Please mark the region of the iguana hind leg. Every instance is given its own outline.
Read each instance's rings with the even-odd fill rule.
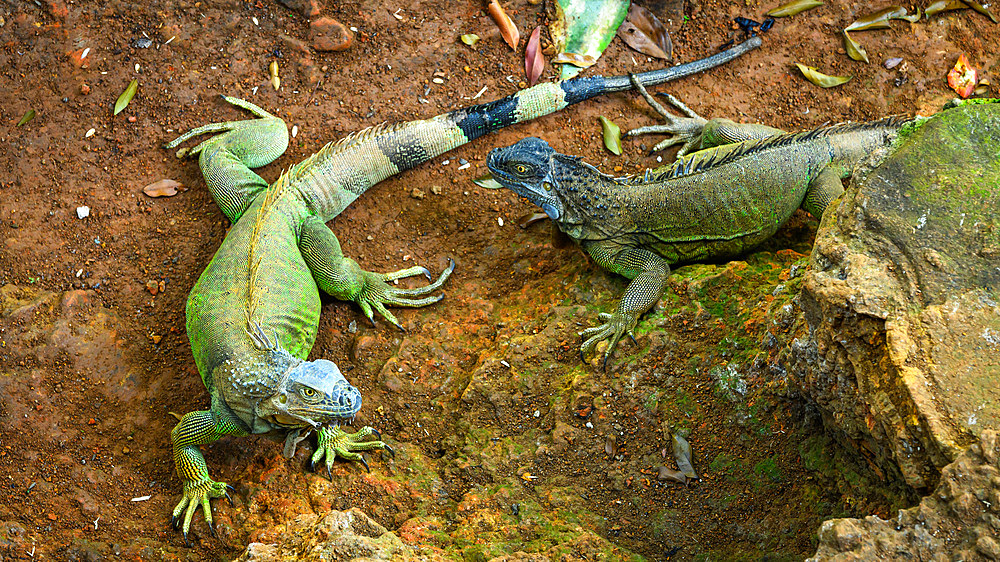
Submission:
[[[743,124],[720,118],[706,119],[700,116],[675,97],[667,93],[661,94],[688,117],[680,117],[673,115],[654,99],[639,82],[633,79],[633,84],[651,107],[664,118],[666,124],[641,127],[627,132],[625,136],[634,136],[651,133],[672,135],[652,148],[653,152],[659,151],[678,144],[684,144],[675,157],[679,158],[693,150],[700,150],[717,146],[770,137],[785,132],[779,129],[757,124]]]
[[[442,286],[454,269],[453,260],[436,281],[424,286],[411,289],[399,288],[390,283],[395,280],[422,274],[431,280],[428,269],[419,266],[385,274],[364,271],[355,261],[343,255],[339,242],[335,236],[318,217],[310,216],[303,223],[299,244],[300,251],[319,288],[337,299],[357,302],[366,316],[374,323],[374,311],[402,330],[394,315],[386,309],[386,305],[404,307],[422,307],[439,301],[444,295],[414,298],[433,292]]]
[[[670,102],[687,115],[687,117],[679,117],[672,114],[668,111],[650,95],[644,86],[638,81],[634,75],[629,75],[632,83],[652,108],[664,118],[665,124],[642,127],[628,131],[624,136],[633,136],[652,133],[672,135],[653,147],[652,151],[659,151],[678,144],[684,143],[676,155],[678,159],[693,148],[697,150],[701,148],[702,130],[708,121],[697,114],[677,99],[669,94],[664,93]]]
[[[209,476],[206,463],[198,446],[216,441],[223,435],[244,435],[248,434],[240,421],[228,413],[218,416],[210,410],[190,412],[185,414],[171,432],[176,471],[183,483],[183,497],[172,512],[171,522],[174,527],[181,526],[186,542],[193,515],[200,505],[207,523],[214,535],[213,518],[211,512],[210,499],[225,497],[232,503],[228,493],[232,488],[225,483],[212,480]]]
[[[823,214],[832,202],[844,193],[843,187],[840,176],[834,169],[828,167],[821,171],[810,184],[801,207],[818,220],[822,219]]]
[[[199,165],[213,198],[232,223],[237,221],[256,195],[268,187],[269,183],[251,170],[269,164],[283,154],[288,145],[288,130],[283,121],[250,102],[227,96],[222,96],[225,101],[245,109],[256,115],[256,119],[215,123],[196,128],[165,144],[164,148],[173,148],[191,138],[205,134],[219,133],[190,149],[184,148],[177,151],[178,158],[199,155]]]

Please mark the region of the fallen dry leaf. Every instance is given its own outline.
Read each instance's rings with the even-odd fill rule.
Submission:
[[[491,0],[488,7],[488,11],[491,17],[499,27],[501,35],[506,43],[512,48],[516,50],[520,36],[517,27],[496,0]]]
[[[183,185],[175,180],[169,179],[163,179],[145,186],[143,189],[144,194],[150,197],[167,197],[174,196]]]
[[[847,76],[832,76],[819,72],[816,68],[804,65],[799,63],[795,63],[802,74],[811,82],[824,88],[828,88],[840,85],[848,81],[853,77]]]
[[[960,96],[964,99],[970,96],[975,89],[978,82],[978,70],[970,66],[964,53],[959,58],[955,65],[949,72],[947,76],[948,85]]]
[[[649,56],[670,61],[672,57],[672,43],[668,32],[658,18],[651,12],[645,8],[633,3],[629,8],[627,19],[619,28],[619,34],[629,47]]]
[[[530,36],[526,47],[525,56],[525,70],[529,86],[535,85],[544,70],[544,58],[539,47],[541,26],[537,26]]]

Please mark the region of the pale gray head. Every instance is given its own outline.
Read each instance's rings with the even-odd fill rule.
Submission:
[[[554,189],[555,180],[552,173],[553,165],[553,157],[558,155],[545,140],[533,137],[528,137],[510,146],[495,148],[489,153],[487,164],[495,180],[503,186],[526,198],[541,208],[552,220],[559,220],[564,214],[564,205]]]
[[[353,418],[361,408],[362,400],[361,393],[348,382],[334,363],[323,359],[312,361],[305,361],[292,368],[275,394],[263,401],[258,407],[258,415],[277,427],[290,427],[317,426],[330,422],[347,421]]]

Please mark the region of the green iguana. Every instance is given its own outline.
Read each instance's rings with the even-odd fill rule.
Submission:
[[[602,340],[610,340],[604,354],[604,366],[622,336],[631,334],[639,318],[656,303],[664,291],[671,264],[731,257],[747,252],[774,234],[800,206],[817,218],[844,191],[840,181],[880,149],[890,148],[902,128],[922,121],[893,117],[867,123],[834,125],[796,134],[760,125],[737,124],[726,119],[703,119],[671,96],[671,101],[689,116],[672,116],[636,82],[641,94],[666,120],[668,124],[638,129],[629,133],[664,132],[675,136],[660,145],[685,143],[675,163],[639,175],[614,178],[575,157],[559,154],[540,138],[526,138],[511,146],[491,150],[487,163],[495,181],[541,207],[563,233],[577,242],[601,267],[632,279],[614,313],[600,313],[600,325],[582,331],[581,357],[585,358]],[[689,148],[702,149],[685,156]]]
[[[178,157],[199,155],[199,165],[216,203],[234,225],[193,288],[187,302],[187,331],[200,375],[211,396],[210,409],[186,413],[171,433],[176,469],[184,487],[182,498],[173,511],[171,524],[182,527],[186,541],[194,511],[200,506],[213,533],[209,498],[229,497],[229,485],[211,479],[199,447],[225,436],[287,431],[286,455],[303,436],[300,432],[318,429],[318,447],[312,457],[312,465],[325,458],[328,473],[336,456],[365,463],[358,451],[389,448],[381,441],[361,441],[368,435],[381,436],[370,426],[349,435],[338,424],[354,417],[363,403],[359,392],[347,382],[334,363],[323,359],[306,361],[318,332],[321,290],[341,300],[355,301],[371,321],[376,312],[399,327],[386,305],[418,307],[437,302],[442,296],[421,297],[441,287],[455,266],[453,261],[435,282],[416,289],[399,289],[387,282],[419,274],[430,275],[426,268],[416,267],[386,274],[368,272],[342,253],[339,242],[325,224],[375,183],[497,129],[539,117],[601,94],[631,89],[629,76],[581,78],[560,83],[544,83],[493,102],[446,113],[430,119],[372,127],[325,146],[318,153],[291,167],[271,185],[251,170],[274,161],[287,149],[288,137],[286,123],[250,102],[224,96],[225,101],[254,113],[259,119],[217,123],[196,128],[165,145],[170,149],[191,138],[208,133],[219,133],[193,148],[179,150]],[[643,84],[659,84],[720,65],[760,45],[760,38],[754,37],[731,49],[692,63],[637,75]]]

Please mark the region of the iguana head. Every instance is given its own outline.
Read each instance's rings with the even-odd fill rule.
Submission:
[[[558,220],[564,216],[565,208],[562,199],[558,197],[552,172],[553,166],[553,157],[558,154],[543,139],[528,137],[510,146],[495,148],[489,153],[487,164],[495,180],[503,186],[526,198],[541,208],[552,220]]]
[[[287,428],[319,425],[353,418],[361,408],[362,398],[358,390],[349,384],[336,365],[331,361],[321,359],[313,361],[303,361],[292,368],[277,389],[275,393],[261,402],[257,409],[257,415],[273,425]]]

